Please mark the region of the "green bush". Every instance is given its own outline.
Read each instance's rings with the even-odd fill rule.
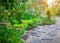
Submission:
[[[25,29],[29,28],[28,29],[31,28],[31,26],[34,27],[35,23],[37,24],[38,19],[37,18],[38,18],[38,15],[37,12],[35,11],[35,8],[33,8],[34,10],[32,10],[32,8],[29,8],[29,6],[27,6],[28,4],[27,4],[28,3],[27,0],[22,0],[22,4],[20,3],[20,0],[2,0],[2,1],[0,1],[1,2],[1,6],[0,6],[0,13],[2,14],[0,15],[0,22],[4,21],[3,22],[7,22],[7,25],[6,26],[7,28],[0,29],[0,43],[23,43],[20,38],[19,38],[20,36],[23,35],[24,32],[25,32]],[[27,7],[28,7],[28,8]],[[26,22],[25,22],[26,21]]]
[[[52,16],[49,20],[47,17],[47,15],[43,14],[41,15],[40,16],[40,21],[39,25],[48,25],[56,23],[55,22],[55,18],[53,17]],[[43,15],[44,15],[44,16],[43,17]]]
[[[4,29],[0,29],[0,43],[23,43],[23,41],[19,38],[20,36],[20,31],[13,29],[15,30]]]
[[[22,27],[18,26],[16,28],[15,24],[19,24],[18,25],[22,23],[21,19],[21,15],[20,6],[21,6],[20,1],[22,0],[1,0],[0,3],[0,22],[7,22],[7,26],[6,27],[8,28],[1,28],[4,26],[1,26],[2,24],[0,26],[0,43],[23,43],[21,39],[20,38],[21,34],[22,36],[25,31],[26,26],[23,24],[25,26],[20,26]],[[25,1],[22,2],[25,3],[27,1],[23,2]],[[22,9],[21,8],[21,10],[22,10]],[[10,27],[7,27],[8,26]],[[19,30],[18,31],[18,29],[19,29]]]
[[[30,29],[37,26],[38,22],[39,22],[38,18],[33,18],[35,19],[23,20],[21,21],[23,22],[22,25],[25,24],[24,26],[26,26],[26,29]]]

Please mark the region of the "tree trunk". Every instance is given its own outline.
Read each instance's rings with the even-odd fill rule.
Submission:
[[[51,17],[51,13],[48,9],[47,14],[48,19],[52,18]]]

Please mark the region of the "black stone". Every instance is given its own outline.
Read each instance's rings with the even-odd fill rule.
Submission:
[[[23,35],[22,38],[23,40],[27,40],[29,35]]]

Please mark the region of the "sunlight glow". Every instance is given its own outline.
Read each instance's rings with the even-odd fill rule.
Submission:
[[[55,0],[47,0],[48,7],[52,7],[55,3]]]

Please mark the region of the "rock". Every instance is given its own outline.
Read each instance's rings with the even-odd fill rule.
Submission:
[[[29,35],[26,34],[22,36],[23,41],[24,40],[27,40]]]
[[[45,26],[44,30],[49,31],[52,29],[50,28],[46,28]]]
[[[39,37],[42,35],[40,34],[32,34],[32,36]]]
[[[53,40],[41,40],[41,43],[54,43]]]
[[[49,28],[53,29],[55,27],[55,23],[54,25],[50,25]]]
[[[47,32],[45,30],[41,29],[36,31],[39,33],[44,34]]]
[[[41,35],[35,31],[29,33],[31,34],[31,35],[36,37],[40,37]]]
[[[55,27],[60,27],[60,24],[58,23],[59,24],[55,24]]]
[[[60,27],[56,27],[56,30],[60,30]]]
[[[30,34],[37,34],[37,32],[35,31],[30,31]]]
[[[37,26],[37,29],[42,29],[44,27],[42,26]]]
[[[33,37],[29,43],[41,43],[41,40],[35,37]]]
[[[40,39],[42,40],[53,40],[53,37],[48,35],[45,35],[45,36]]]
[[[57,32],[56,30],[53,30],[47,33],[49,34],[46,35],[54,36],[58,33]]]

